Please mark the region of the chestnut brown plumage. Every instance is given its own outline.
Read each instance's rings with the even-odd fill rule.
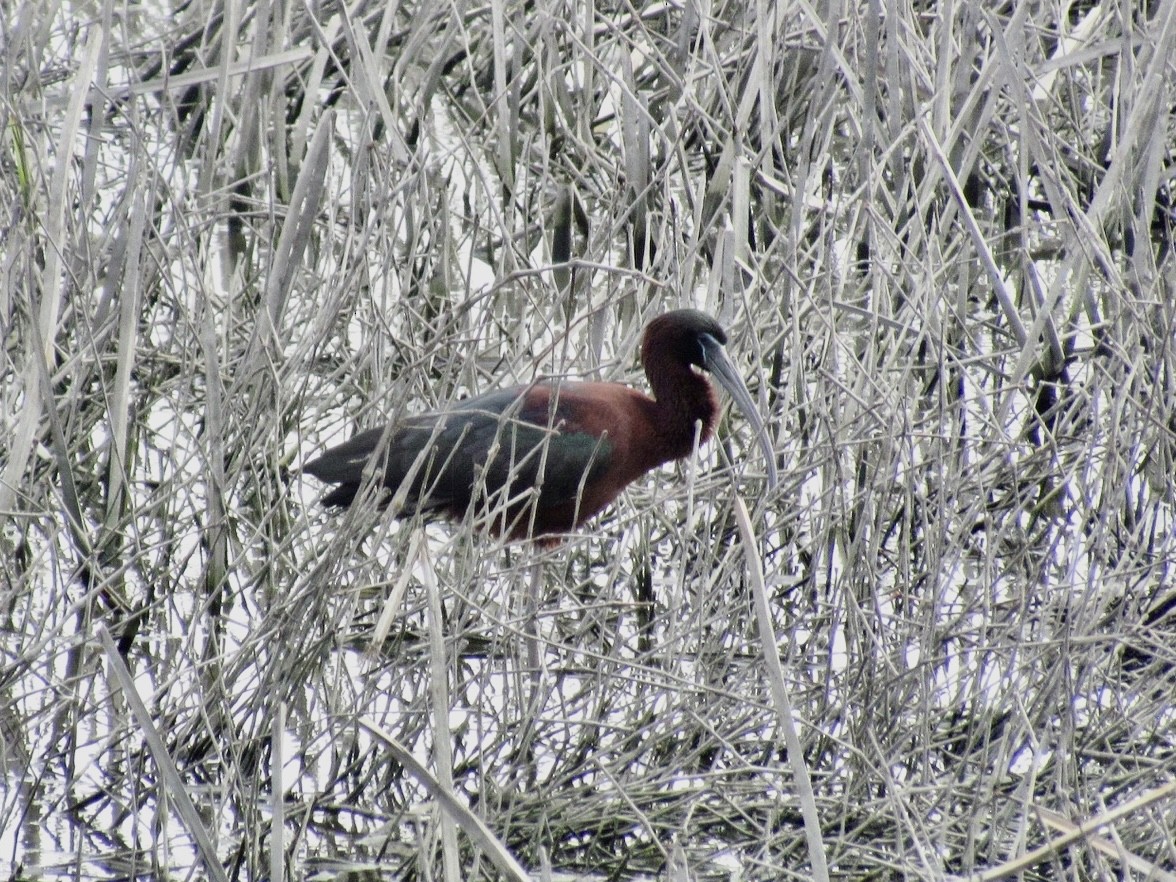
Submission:
[[[725,354],[726,335],[713,317],[689,308],[665,313],[647,324],[640,354],[654,397],[618,383],[543,382],[496,390],[464,400],[442,411],[408,418],[389,426],[366,431],[303,466],[305,472],[335,487],[322,499],[325,506],[350,506],[369,477],[381,486],[385,503],[398,498],[402,512],[462,518],[474,503],[479,523],[494,533],[514,539],[545,537],[574,529],[601,511],[632,481],[661,464],[688,456],[694,448],[697,425],[700,444],[711,438],[720,408],[707,374],[722,384],[753,426],[766,457],[770,485],[776,485],[774,454],[762,421],[743,382]]]

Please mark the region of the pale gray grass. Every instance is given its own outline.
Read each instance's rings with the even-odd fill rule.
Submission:
[[[477,878],[688,879],[871,878],[1168,878],[1175,874],[1176,504],[1176,271],[1172,252],[1176,4],[1111,1],[1061,5],[735,3],[617,6],[185,3],[174,11],[106,2],[86,6],[13,3],[3,13],[0,457],[0,868],[11,878],[143,876]],[[371,501],[344,514],[323,513],[298,465],[353,432],[536,376],[622,380],[645,388],[634,355],[646,320],[682,304],[718,314],[775,440],[782,486],[772,492],[750,429],[732,416],[699,456],[639,481],[603,516],[555,549],[503,544],[459,525],[395,522]],[[748,504],[752,536],[735,519],[737,498]]]

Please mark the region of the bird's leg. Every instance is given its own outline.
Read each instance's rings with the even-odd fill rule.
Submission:
[[[533,698],[540,694],[542,663],[537,617],[541,596],[543,564],[541,558],[532,563],[530,567],[530,576],[525,597],[522,624],[525,637],[526,661],[530,676]]]

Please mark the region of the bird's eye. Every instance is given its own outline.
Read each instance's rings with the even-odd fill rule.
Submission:
[[[706,371],[710,358],[710,353],[716,349],[721,350],[722,344],[712,335],[703,333],[694,338],[694,352],[690,364]]]

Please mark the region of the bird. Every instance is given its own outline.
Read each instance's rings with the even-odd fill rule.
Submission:
[[[620,383],[540,381],[486,392],[457,402],[437,412],[407,417],[390,425],[365,431],[305,464],[302,471],[333,487],[320,501],[327,507],[349,507],[367,484],[378,485],[382,504],[395,506],[398,516],[460,520],[474,507],[475,525],[509,540],[535,539],[551,545],[607,508],[628,484],[660,465],[686,457],[713,436],[720,408],[710,376],[726,390],[753,428],[765,456],[769,487],[776,486],[776,464],[770,438],[751,396],[724,349],[728,337],[714,317],[696,309],[676,309],[652,318],[643,332],[640,355],[653,397]]]

